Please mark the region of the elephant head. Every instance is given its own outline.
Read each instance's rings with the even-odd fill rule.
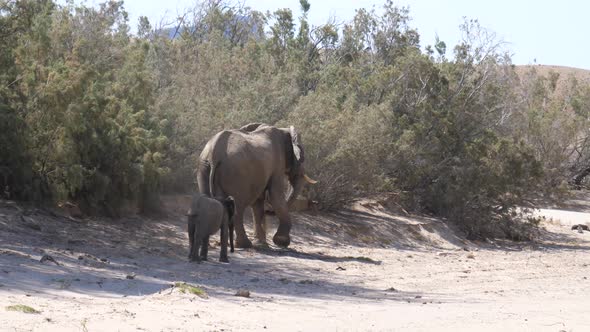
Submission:
[[[287,133],[286,146],[287,160],[286,172],[289,182],[293,189],[289,196],[287,198],[287,202],[288,206],[291,206],[301,192],[304,184],[306,182],[313,184],[317,183],[317,181],[313,180],[306,175],[304,166],[305,156],[304,149],[302,144],[300,135],[296,131],[292,125],[288,129],[283,129]]]
[[[305,155],[303,145],[301,141],[301,137],[292,125],[288,128],[281,128],[281,130],[285,135],[284,145],[285,143],[286,163],[285,170],[289,182],[293,189],[287,198],[287,202],[288,206],[291,206],[301,192],[305,182],[312,184],[318,183],[306,175],[304,165]],[[245,132],[252,132],[262,127],[269,126],[262,123],[251,123],[239,128]]]

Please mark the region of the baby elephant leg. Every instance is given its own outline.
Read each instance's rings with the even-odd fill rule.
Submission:
[[[195,261],[199,262],[201,261],[201,257],[199,254],[200,249],[201,245],[200,237],[198,234],[194,234],[193,237],[193,243],[192,243],[190,252],[189,257],[191,261]]]
[[[202,244],[200,256],[200,259],[204,261],[207,261],[208,248],[209,244],[209,236],[205,236],[207,237],[204,237]]]
[[[234,228],[233,224],[234,223],[230,224],[228,228],[229,228],[229,235],[230,247],[232,254],[234,251]]]
[[[222,223],[221,232],[221,241],[220,256],[219,261],[229,263],[227,250],[228,248],[228,227],[227,220],[226,220]]]
[[[195,258],[193,252],[194,239],[195,225],[189,219],[188,226],[189,246],[189,253],[188,257],[191,261]]]

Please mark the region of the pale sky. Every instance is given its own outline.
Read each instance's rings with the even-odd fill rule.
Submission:
[[[590,32],[590,1],[576,0],[549,1],[545,0],[503,0],[487,1],[465,0],[401,0],[393,2],[398,6],[410,6],[411,26],[419,31],[421,38],[421,46],[432,44],[436,33],[447,45],[447,56],[460,37],[459,25],[463,22],[463,17],[478,19],[483,26],[495,32],[497,37],[505,41],[507,50],[513,55],[512,59],[515,64],[532,64],[535,58],[538,64],[567,66],[590,69],[590,46],[587,39]],[[327,22],[330,17],[334,17],[341,22],[351,21],[357,8],[372,8],[374,5],[379,12],[386,0],[309,0],[311,7],[308,19],[312,25],[320,25]],[[173,18],[195,4],[195,0],[125,0],[125,7],[130,15],[130,24],[135,28],[139,16],[143,15],[149,18],[153,25],[165,16]],[[273,11],[279,8],[292,8],[295,18],[300,16],[299,0],[243,0],[247,6],[260,11]],[[101,2],[94,0],[89,3]]]

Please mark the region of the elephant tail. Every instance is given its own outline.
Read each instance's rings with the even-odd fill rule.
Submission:
[[[228,216],[230,220],[232,219],[235,213],[235,202],[233,197],[232,196],[228,196],[223,202],[224,205],[227,211]]]
[[[209,194],[211,198],[215,198],[215,176],[216,170],[220,163],[219,162],[217,163],[212,163],[210,167],[209,186]]]

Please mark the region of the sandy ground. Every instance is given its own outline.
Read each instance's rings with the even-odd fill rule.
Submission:
[[[333,214],[294,213],[293,241],[289,251],[276,248],[239,250],[230,255],[230,264],[219,263],[217,246],[210,251],[210,261],[199,265],[187,262],[188,247],[183,213],[186,208],[183,198],[171,199],[166,205],[171,217],[155,219],[137,217],[118,220],[74,219],[41,210],[20,207],[11,202],[0,201],[0,331],[368,331],[590,331],[590,298],[587,293],[590,274],[590,232],[571,231],[572,215],[578,224],[590,221],[590,195],[585,194],[564,209],[548,209],[538,212],[548,216],[540,240],[534,243],[476,243],[464,241],[442,222],[436,219],[387,212],[378,205],[364,204]],[[174,282],[185,282],[200,286],[207,294],[206,298],[181,292]],[[6,310],[11,305],[27,305],[41,312],[34,314]],[[238,290],[249,290],[250,297],[234,296]],[[51,261],[39,262],[43,255],[50,255],[59,265]],[[275,226],[275,218],[268,218],[269,228]]]

